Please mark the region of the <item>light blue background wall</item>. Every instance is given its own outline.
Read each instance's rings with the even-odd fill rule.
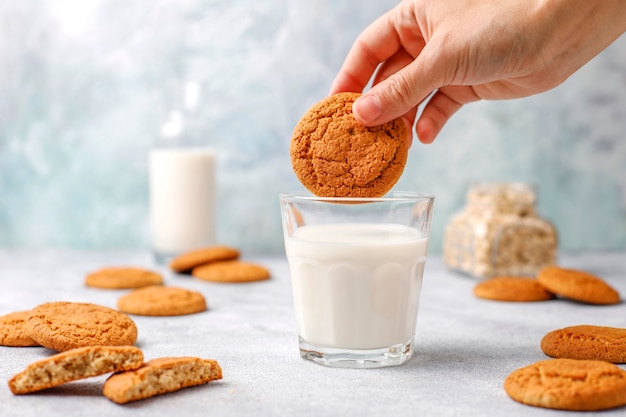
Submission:
[[[277,193],[301,188],[291,169],[288,149],[292,128],[309,106],[324,97],[354,38],[367,24],[396,3],[389,0],[346,1],[326,0],[155,0],[0,0],[0,247],[60,246],[94,248],[149,248],[147,153],[156,146],[209,146],[218,150],[219,241],[238,246],[249,253],[283,253]],[[442,231],[450,215],[462,206],[467,185],[477,181],[527,181],[538,186],[541,213],[557,225],[563,250],[626,248],[626,35],[619,40],[560,87],[542,95],[508,102],[481,102],[464,107],[446,127],[434,145],[426,146],[415,142],[403,177],[396,188],[434,193],[437,197],[431,251],[440,251]]]

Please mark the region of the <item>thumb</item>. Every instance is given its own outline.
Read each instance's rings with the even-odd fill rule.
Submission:
[[[353,113],[357,121],[367,126],[373,126],[385,123],[406,114],[412,109],[416,108],[426,97],[443,84],[443,71],[437,70],[441,65],[430,51],[434,49],[428,43],[417,58],[404,68],[375,85],[353,103]]]

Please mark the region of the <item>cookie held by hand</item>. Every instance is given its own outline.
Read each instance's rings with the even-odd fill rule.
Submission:
[[[341,93],[328,97],[315,104],[308,110],[297,124],[293,132],[290,148],[290,152],[293,169],[300,182],[312,193],[321,197],[380,197],[387,193],[399,179],[406,163],[408,154],[408,134],[404,121],[399,118],[376,127],[367,127],[357,122],[352,113],[352,104],[361,95],[357,93]]]

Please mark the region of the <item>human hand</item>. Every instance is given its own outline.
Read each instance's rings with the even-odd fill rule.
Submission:
[[[353,104],[353,113],[358,121],[369,126],[382,124],[401,115],[410,127],[415,123],[416,134],[422,143],[431,143],[451,116],[465,104],[482,99],[506,99],[523,97],[539,93],[557,86],[626,31],[626,0],[405,0],[367,27],[355,41],[331,88],[330,94],[346,91],[361,92],[373,77],[372,88]],[[424,102],[424,107],[416,123],[418,106]]]

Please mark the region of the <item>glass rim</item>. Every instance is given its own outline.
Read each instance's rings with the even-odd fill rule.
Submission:
[[[356,202],[394,202],[428,200],[432,201],[435,197],[431,194],[411,191],[392,191],[384,196],[380,197],[320,197],[304,191],[284,193],[279,194],[279,198],[281,201],[285,200],[308,201],[331,202],[335,203],[344,201],[353,203]]]

